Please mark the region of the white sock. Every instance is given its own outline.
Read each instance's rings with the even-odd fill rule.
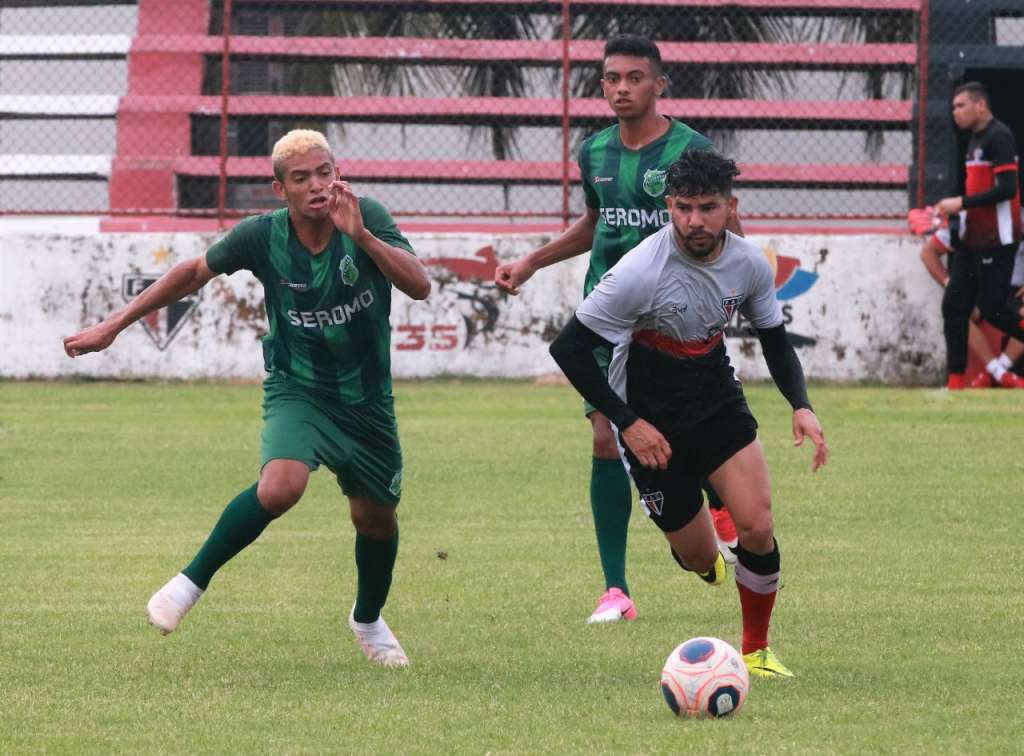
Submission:
[[[1012,361],[1005,352],[998,357],[998,361],[1005,370],[1009,370],[1013,365]]]
[[[986,368],[987,370],[997,382],[1001,380],[1003,376],[1006,372],[1006,368],[1001,364],[1000,359],[994,358],[987,364]]]
[[[197,586],[186,576],[181,572],[171,579],[165,587],[175,602],[182,606],[193,606],[200,597],[204,591]]]
[[[359,622],[354,619],[354,610],[355,606],[354,603],[349,618],[354,630],[358,630],[361,633],[367,633],[374,634],[382,632],[386,633],[390,631],[381,614],[375,622],[367,623]]]

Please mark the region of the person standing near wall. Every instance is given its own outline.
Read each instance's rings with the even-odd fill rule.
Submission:
[[[947,351],[948,389],[955,390],[967,388],[966,373],[969,319],[976,304],[985,320],[1011,337],[1024,341],[1024,322],[1019,301],[1012,296],[1009,288],[1021,231],[1018,152],[1014,136],[1008,127],[992,115],[988,91],[979,82],[968,82],[956,87],[952,104],[953,118],[956,126],[970,134],[965,160],[965,189],[963,195],[943,198],[935,208],[948,218],[964,211],[964,227],[950,257],[949,278],[942,304]],[[990,361],[985,368],[1000,382],[1008,367],[1005,354]]]
[[[1024,343],[1016,339],[1009,338],[998,359],[993,352],[988,340],[979,323],[981,314],[975,308],[969,321],[968,347],[971,354],[985,366],[991,366],[977,374],[969,383],[970,388],[988,388],[996,386],[1014,388],[1024,385],[1024,380],[1009,368],[1024,355]],[[949,270],[942,259],[952,251],[951,235],[948,228],[940,228],[928,237],[920,252],[921,261],[931,277],[944,288],[949,284]],[[1017,297],[1024,286],[1024,242],[1018,248],[1011,284],[1013,297]]]

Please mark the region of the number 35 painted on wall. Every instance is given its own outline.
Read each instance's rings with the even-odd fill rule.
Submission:
[[[433,351],[452,351],[458,346],[457,326],[452,324],[434,324],[429,327],[421,324],[401,324],[394,329],[405,337],[395,345],[397,350],[406,351],[420,351],[426,349]]]

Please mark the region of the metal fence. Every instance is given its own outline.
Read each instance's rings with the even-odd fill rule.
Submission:
[[[344,171],[362,193],[377,197],[400,216],[565,220],[583,211],[574,154],[583,139],[614,122],[599,85],[603,42],[615,33],[639,33],[659,42],[670,84],[658,109],[707,134],[742,166],[740,197],[746,217],[902,217],[916,198],[908,190],[915,153],[925,154],[914,132],[921,55],[927,47],[928,0],[587,0],[410,0],[382,1],[155,0],[101,5],[54,1],[5,3],[0,9],[0,207],[3,213],[163,214],[229,217],[278,205],[269,188],[269,152],[277,136],[300,124],[325,131]],[[1000,28],[1012,35],[1012,13]]]

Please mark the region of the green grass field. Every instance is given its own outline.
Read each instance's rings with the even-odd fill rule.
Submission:
[[[177,633],[162,638],[144,622],[149,595],[190,559],[227,501],[257,475],[260,418],[258,386],[6,382],[0,393],[0,752],[547,753],[1018,753],[1024,685],[1018,664],[1024,644],[1021,547],[1024,393],[813,387],[811,392],[835,455],[826,469],[812,476],[809,449],[792,450],[788,408],[773,387],[748,389],[773,472],[776,519],[783,557],[783,578],[772,644],[798,677],[789,683],[756,681],[743,711],[724,721],[677,721],[661,700],[658,671],[671,648],[691,635],[715,635],[738,644],[740,615],[734,586],[712,589],[673,566],[659,531],[634,509],[628,567],[640,620],[601,627],[583,623],[601,589],[587,496],[589,431],[571,388],[499,382],[422,382],[396,386],[406,465],[401,551],[386,616],[413,660],[407,671],[370,667],[343,622],[354,596],[353,531],[332,476],[317,472],[303,502],[221,572]]]

